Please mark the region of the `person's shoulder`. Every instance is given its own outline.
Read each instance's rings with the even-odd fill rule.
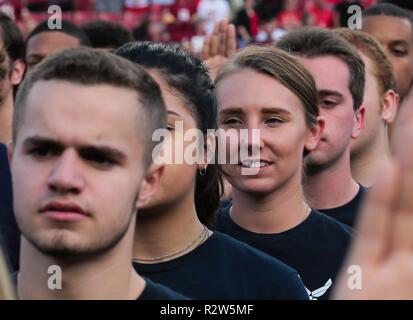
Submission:
[[[160,284],[153,282],[147,278],[145,278],[146,285],[142,293],[139,297],[138,300],[190,300],[189,298],[166,287]]]
[[[343,235],[343,236],[352,237],[353,233],[354,233],[354,229],[343,223],[327,215],[322,213],[315,209],[312,209],[311,215],[312,221],[311,225],[315,228],[321,229],[329,233],[336,234],[336,236]]]

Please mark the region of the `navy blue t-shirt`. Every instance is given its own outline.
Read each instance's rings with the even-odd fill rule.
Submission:
[[[349,202],[339,207],[328,209],[317,209],[318,211],[327,215],[353,228],[354,228],[357,221],[357,219],[362,202],[368,189],[362,186],[360,186],[359,190],[355,197]]]
[[[250,245],[280,260],[296,270],[301,278],[311,299],[327,299],[331,293],[333,284],[337,275],[340,270],[352,237],[352,229],[345,225],[333,219],[314,210],[313,209],[305,221],[293,228],[284,232],[273,234],[261,234],[252,232],[245,229],[235,223],[230,216],[229,211],[231,204],[219,210],[215,223],[216,229]]]
[[[3,248],[5,252],[6,258],[10,264],[12,271],[14,271],[18,269],[20,235],[15,219],[13,209],[12,185],[7,153],[7,149],[4,144],[0,144],[0,231]]]
[[[134,263],[135,270],[144,277],[166,286],[188,297],[195,299],[210,299],[225,300],[229,299],[246,300],[309,299],[301,281],[298,276],[297,272],[279,261],[247,245],[219,232],[214,232],[202,245],[185,255],[169,261],[155,264],[148,264]]]

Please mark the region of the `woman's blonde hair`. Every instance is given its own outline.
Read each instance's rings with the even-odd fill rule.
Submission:
[[[224,78],[233,73],[245,68],[250,69],[256,72],[270,76],[279,82],[283,85],[299,98],[303,106],[307,125],[311,128],[318,123],[317,118],[319,114],[317,89],[313,78],[310,72],[294,57],[288,53],[277,48],[252,45],[245,48],[235,55],[219,72],[215,80],[216,85]]]

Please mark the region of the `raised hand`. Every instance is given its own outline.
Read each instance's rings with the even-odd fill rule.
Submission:
[[[204,62],[209,68],[211,78],[214,79],[219,70],[226,62],[230,57],[236,53],[237,49],[236,35],[235,26],[224,20],[216,24],[214,28],[213,33],[207,35],[204,40],[202,54],[201,56]]]
[[[380,172],[380,177],[368,196],[360,217],[358,232],[347,260],[337,283],[334,296],[337,299],[413,299],[413,149],[410,144],[413,139],[413,108],[401,108],[401,113],[398,117],[392,138],[392,145],[394,158],[391,162],[386,164]],[[361,271],[361,289],[351,289],[351,276],[347,272],[349,265],[359,266]]]

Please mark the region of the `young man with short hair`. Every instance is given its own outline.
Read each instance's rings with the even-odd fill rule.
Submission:
[[[364,32],[342,28],[334,31],[345,39],[359,52],[366,66],[366,85],[364,95],[363,104],[366,109],[366,125],[359,137],[351,142],[351,168],[354,179],[362,185],[368,187],[372,186],[375,182],[379,170],[383,162],[389,161],[390,157],[390,151],[388,131],[388,126],[395,118],[397,111],[399,97],[395,90],[395,80],[390,62],[386,56],[380,44],[370,35]]]
[[[278,42],[277,46],[295,55],[313,75],[319,95],[320,115],[325,118],[325,128],[321,139],[316,149],[311,152],[306,159],[306,173],[303,179],[304,192],[311,207],[329,215],[352,227],[365,190],[352,177],[350,165],[350,142],[359,136],[364,123],[365,108],[362,104],[365,82],[365,69],[363,61],[358,53],[342,38],[330,30],[315,28],[308,28],[289,33]]]
[[[23,37],[19,29],[13,21],[4,13],[0,12],[0,82],[0,232],[3,238],[5,255],[10,265],[10,269],[14,272],[18,267],[19,245],[20,233],[17,227],[12,206],[12,197],[10,172],[7,159],[6,143],[11,142],[12,130],[12,117],[14,105],[14,94],[24,75],[25,69],[25,45]]]
[[[2,70],[0,80],[0,143],[7,144],[11,139],[11,122],[13,110],[14,96],[15,89],[19,85],[23,78],[25,70],[25,43],[22,35],[19,29],[13,21],[4,13],[0,12],[0,62]]]
[[[158,299],[181,298],[178,294],[142,278],[134,270],[131,263],[135,221],[138,205],[150,200],[156,190],[162,171],[162,167],[152,165],[152,134],[155,129],[166,127],[166,112],[159,86],[143,69],[111,53],[83,48],[67,50],[49,57],[25,79],[18,93],[13,121],[13,142],[9,148],[13,185],[15,215],[22,234],[20,269],[17,279],[17,292],[20,299]],[[61,270],[61,290],[50,290],[48,283],[50,266]]]
[[[90,42],[84,31],[73,23],[67,20],[61,20],[61,28],[57,29],[49,29],[48,19],[37,25],[35,29],[31,31],[26,40],[26,59],[27,67],[29,70],[39,63],[50,54],[55,53],[68,48],[76,48],[82,46],[90,46]]]
[[[397,92],[399,93],[401,102],[408,96],[413,84],[413,20],[409,12],[393,4],[387,3],[383,3],[370,7],[363,11],[362,31],[370,34],[380,42],[393,67],[396,80]]]

